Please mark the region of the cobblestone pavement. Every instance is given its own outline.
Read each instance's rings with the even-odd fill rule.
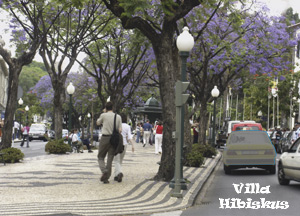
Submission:
[[[111,176],[109,184],[103,184],[99,180],[101,174],[98,166],[97,157],[97,150],[92,153],[74,153],[66,155],[49,155],[26,159],[20,163],[4,165],[0,163],[0,195],[1,199],[0,208],[0,215],[81,215],[85,216],[102,215],[124,215],[173,211],[183,209],[191,206],[197,194],[221,157],[220,153],[213,159],[207,158],[204,166],[200,168],[183,167],[183,177],[188,179],[187,190],[183,190],[183,198],[179,198],[171,197],[172,190],[167,182],[158,182],[152,180],[159,168],[160,155],[154,155],[154,146],[146,146],[144,149],[141,144],[135,144],[136,149],[135,153],[130,152],[128,147],[124,160],[123,167],[124,178],[121,183],[115,182]]]

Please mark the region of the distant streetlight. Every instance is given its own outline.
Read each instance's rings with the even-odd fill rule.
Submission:
[[[20,109],[19,116],[19,130],[18,137],[21,138],[21,111]],[[23,104],[23,101],[21,97],[18,102],[18,103],[20,106],[21,108]]]
[[[182,197],[181,190],[186,190],[187,188],[185,181],[183,178],[182,153],[183,146],[184,140],[184,112],[184,106],[190,94],[184,94],[190,82],[186,82],[186,65],[188,56],[194,45],[194,40],[193,36],[189,32],[189,27],[184,27],[182,33],[177,37],[176,44],[179,51],[179,55],[181,58],[181,81],[176,82],[175,98],[176,110],[176,131],[175,135],[176,141],[175,169],[174,181],[169,186],[174,188],[172,196],[180,198]]]
[[[90,124],[91,114],[89,113],[87,114],[88,122],[88,138],[90,138]]]
[[[28,114],[29,108],[27,104],[25,108],[26,114],[26,123],[28,123]]]
[[[68,128],[69,132],[71,131],[72,127],[72,95],[73,95],[75,91],[75,87],[73,85],[71,81],[67,87],[67,93],[68,93],[70,97],[69,108],[69,117]],[[69,143],[70,145],[70,140]]]
[[[219,91],[217,87],[218,86],[214,86],[214,88],[211,92],[211,94],[214,99],[214,105],[213,120],[213,132],[212,136],[213,134],[212,141],[212,147],[215,147],[215,126],[216,110],[216,100],[219,95],[220,92]]]
[[[260,110],[259,110],[257,115],[259,115],[257,116],[261,118],[262,116],[262,111]]]

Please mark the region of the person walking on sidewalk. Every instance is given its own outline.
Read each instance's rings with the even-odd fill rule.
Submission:
[[[99,118],[97,120],[97,125],[102,125],[102,134],[101,139],[99,145],[98,155],[98,159],[99,167],[102,173],[102,175],[100,179],[103,183],[109,183],[109,179],[111,175],[112,163],[114,156],[115,148],[111,145],[110,140],[111,136],[113,132],[114,122],[115,113],[113,111],[113,103],[110,101],[105,104],[106,112],[101,114]],[[120,115],[117,115],[116,120],[116,127],[119,132],[122,132],[122,123]],[[104,160],[107,155],[107,163],[106,165]]]
[[[149,118],[144,125],[143,123],[144,134],[143,139],[144,143],[143,147],[147,146],[145,145],[148,144],[149,144],[150,134],[151,136],[152,126],[153,128],[152,124],[149,123]]]
[[[141,134],[140,127],[140,123],[137,123],[136,130],[136,143],[139,143],[140,141]]]
[[[23,139],[20,145],[22,147],[23,147],[25,139],[26,139],[27,143],[27,148],[29,148],[29,132],[30,128],[28,123],[27,122],[25,128],[24,126],[22,130],[23,132]]]
[[[121,114],[122,122],[122,134],[123,138],[124,150],[121,154],[117,154],[114,158],[115,169],[114,176],[115,176],[114,179],[115,181],[122,182],[123,175],[122,170],[122,164],[126,151],[128,145],[128,141],[132,146],[132,152],[134,152],[134,143],[132,140],[133,138],[131,133],[131,129],[130,125],[127,124],[127,115],[124,113]]]
[[[160,121],[159,120],[156,126],[155,143],[155,154],[161,154],[162,152],[162,145],[163,129],[162,122]]]

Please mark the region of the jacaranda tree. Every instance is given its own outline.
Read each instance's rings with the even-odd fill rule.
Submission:
[[[49,9],[53,6],[51,3],[40,0],[28,1],[22,0],[18,1],[14,0],[7,1],[0,1],[1,10],[7,11],[11,17],[9,28],[7,31],[11,33],[11,40],[14,44],[16,48],[15,52],[15,56],[12,56],[11,52],[4,47],[4,43],[0,45],[0,54],[7,64],[9,69],[8,90],[8,100],[6,106],[4,127],[3,130],[2,142],[0,146],[0,149],[6,148],[11,146],[12,136],[13,120],[17,105],[17,93],[19,81],[19,77],[23,66],[31,63],[35,55],[43,40],[45,40],[47,34],[61,12],[60,10],[54,12]],[[41,25],[44,16],[50,17],[47,25]]]
[[[191,79],[192,86],[191,90],[195,97],[195,101],[201,106],[195,106],[200,108],[200,143],[206,143],[206,133],[208,121],[207,103],[213,100],[210,92],[216,85],[222,94],[226,90],[230,83],[240,78],[242,73],[259,74],[264,73],[270,77],[276,75],[278,71],[286,70],[292,67],[291,60],[285,57],[290,56],[290,50],[296,44],[287,31],[287,27],[282,17],[270,17],[261,12],[252,12],[246,7],[237,8],[234,14],[237,18],[232,18],[232,13],[226,5],[219,4],[215,8],[219,7],[219,9],[207,8],[200,6],[194,9],[192,13],[187,17],[187,21],[191,27],[191,31],[195,36],[196,49],[193,49],[192,56],[190,59],[188,69]]]

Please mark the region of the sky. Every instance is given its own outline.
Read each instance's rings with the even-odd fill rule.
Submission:
[[[257,0],[259,1],[266,4],[270,10],[270,15],[280,15],[282,12],[290,7],[292,7],[295,14],[297,12],[299,15],[300,17],[300,0]],[[6,14],[5,15],[2,11],[0,14],[0,33],[7,45],[5,46],[8,47],[9,45],[9,35],[4,33],[3,29],[5,28],[4,25],[8,26],[8,22],[7,22],[9,19]],[[41,57],[37,54],[35,58],[36,61],[42,62],[42,61]],[[73,70],[78,67],[78,64],[76,62],[76,66],[73,68],[71,69]],[[79,56],[80,59],[84,58],[82,57],[84,56]]]
[[[269,7],[271,15],[278,15],[282,13],[283,9],[285,10],[292,6],[294,13],[296,12],[300,14],[300,0],[258,0],[265,3]]]

